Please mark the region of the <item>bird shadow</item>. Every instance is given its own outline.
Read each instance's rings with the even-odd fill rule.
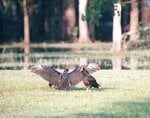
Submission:
[[[117,88],[105,87],[101,87],[99,88],[93,88],[89,91],[106,91],[115,89]],[[86,88],[72,87],[74,88],[69,89],[72,91],[86,91]]]
[[[55,91],[88,91],[86,92],[91,91],[95,91],[99,92],[104,91],[114,90],[117,88],[113,87],[115,88],[111,87],[105,87],[93,88],[89,89],[91,90],[86,90],[86,88],[84,87],[79,87],[73,86],[75,87],[72,87],[68,90],[61,90],[57,88],[53,87],[48,88],[50,87],[43,88],[44,90],[48,90],[49,92],[49,90],[53,91],[57,90]]]

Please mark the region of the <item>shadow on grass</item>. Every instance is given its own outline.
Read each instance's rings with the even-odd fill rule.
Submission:
[[[148,100],[146,100],[142,102],[118,102],[113,104],[113,108],[115,109],[109,109],[111,110],[106,112],[108,113],[103,112],[93,113],[73,113],[63,114],[58,118],[149,118],[150,116],[150,101]],[[59,116],[55,116],[55,118],[56,118]]]
[[[99,88],[92,88],[91,91],[101,91],[112,90],[116,88],[110,88],[104,87],[106,88],[101,87]],[[86,88],[81,88],[75,87],[70,89],[73,91],[86,91]]]
[[[77,114],[70,114],[70,115],[66,115],[66,116],[64,116],[63,118],[69,118],[69,117],[72,117],[72,118],[125,118],[120,115],[117,112],[116,114],[107,114],[107,113],[77,113]],[[126,118],[126,117],[125,117]]]
[[[122,114],[123,118],[127,117],[136,118],[149,118],[150,116],[150,100],[148,99],[143,100],[145,101],[139,102],[118,102],[113,104],[114,107],[117,107],[123,111],[126,111],[124,112],[119,113]]]
[[[116,117],[116,115],[114,114],[98,113],[70,113],[72,114],[68,114],[59,116],[49,116],[47,117],[54,118],[122,118],[120,117]],[[36,116],[37,118],[41,117],[41,118],[46,116]]]

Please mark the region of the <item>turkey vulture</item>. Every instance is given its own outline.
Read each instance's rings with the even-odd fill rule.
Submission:
[[[91,74],[97,70],[99,70],[99,66],[98,65],[94,63],[91,63],[87,65],[83,65],[79,67],[72,71],[73,72],[67,73],[69,74],[69,78],[68,80],[70,85],[73,86],[74,86],[80,82],[83,81],[84,85],[85,85],[87,90],[91,89],[92,87],[99,88],[100,85],[97,83],[95,78],[91,75],[89,74]]]
[[[96,80],[93,76],[89,75],[83,80],[84,85],[86,86],[86,90],[90,90],[92,87],[99,88],[100,86],[96,81]]]
[[[94,77],[90,75],[92,73],[96,71],[97,70],[99,70],[99,66],[97,64],[93,63],[88,63],[90,64],[80,66],[72,71],[70,72],[68,72],[68,69],[65,69],[63,73],[61,73],[57,71],[52,67],[44,65],[31,65],[29,68],[32,72],[37,74],[38,75],[39,75],[44,79],[49,82],[49,86],[51,87],[53,85],[58,87],[58,89],[63,90],[67,90],[71,88],[73,86],[74,86],[82,81],[83,81],[83,82],[87,89],[91,89],[89,88],[94,87],[98,88],[99,86],[99,85],[96,81]]]
[[[51,67],[44,65],[32,65],[28,67],[30,68],[29,69],[34,73],[40,76],[44,79],[49,82],[49,86],[51,87],[53,85],[57,87],[59,87],[57,88],[61,90],[65,90],[69,89],[68,77],[67,76],[66,77],[67,73],[65,69],[64,73],[61,73],[56,70],[52,67]]]

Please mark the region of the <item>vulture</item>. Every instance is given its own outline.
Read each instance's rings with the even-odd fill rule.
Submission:
[[[86,87],[87,90],[93,88],[91,87],[99,88],[100,85],[96,82],[96,80],[91,74],[97,70],[99,70],[99,65],[94,63],[88,63],[90,64],[80,66],[73,70],[74,71],[68,72],[69,71],[68,69],[64,69],[64,72],[62,73],[59,72],[52,67],[44,65],[33,65],[29,66],[30,71],[40,76],[47,81],[48,81],[50,88],[51,86],[55,86],[60,90],[69,90],[71,87],[76,85],[82,81]]]

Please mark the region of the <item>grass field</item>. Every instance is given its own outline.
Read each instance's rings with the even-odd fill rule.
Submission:
[[[93,89],[89,92],[86,92],[83,84],[81,83],[69,91],[61,91],[53,89],[48,87],[48,83],[36,75],[27,70],[5,70],[0,72],[0,118],[23,117],[23,118],[34,117],[38,118],[45,117],[52,117],[75,118],[82,118],[80,117],[89,118],[146,118],[150,118],[150,70],[118,71],[106,70],[96,72],[93,75],[102,86],[102,88],[98,89]]]

